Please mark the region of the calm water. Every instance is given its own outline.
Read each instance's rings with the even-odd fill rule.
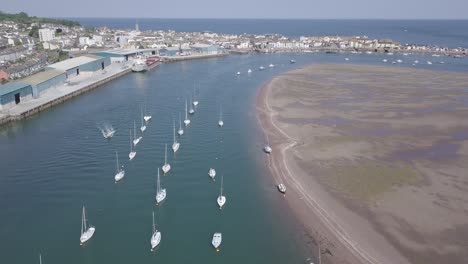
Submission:
[[[300,229],[288,216],[283,199],[277,192],[264,171],[264,154],[260,151],[264,140],[256,124],[254,103],[259,87],[275,75],[311,63],[344,62],[344,57],[350,57],[350,62],[382,65],[381,59],[389,55],[299,54],[274,54],[270,55],[248,55],[165,64],[147,74],[129,74],[88,93],[21,122],[14,123],[0,130],[0,250],[4,263],[29,263],[37,261],[37,253],[42,252],[46,263],[287,263],[303,263],[304,259],[313,256],[305,247]],[[156,170],[164,161],[164,143],[172,142],[172,121],[184,108],[184,99],[193,92],[194,82],[198,87],[199,106],[191,124],[180,139],[181,147],[177,155],[169,154],[172,171],[162,179],[162,186],[167,188],[168,196],[164,204],[157,209],[154,202]],[[137,157],[128,163],[129,131],[134,121],[140,122],[140,106],[145,103],[153,117],[137,149]],[[95,236],[83,249],[79,245],[81,207],[84,203],[87,207],[89,220],[97,229]],[[420,65],[416,67],[440,70],[468,71],[468,59],[436,58],[446,64]],[[207,175],[209,167],[216,167],[219,176],[224,174],[227,203],[222,212],[217,208],[216,201],[220,181],[212,182]],[[150,253],[151,211],[156,211],[158,225],[162,233],[162,242],[156,253]],[[122,182],[114,184],[115,163],[114,150],[119,152],[126,169],[126,176]],[[96,127],[105,120],[109,122],[118,130],[111,140],[104,139]],[[223,232],[222,252],[216,253],[210,246],[212,232]],[[411,66],[407,61],[433,59],[425,56],[402,57],[404,62],[393,67]],[[225,126],[221,129],[217,127],[219,105],[223,106]],[[257,67],[271,63],[278,67],[259,72]],[[298,62],[292,65],[288,63],[293,57]],[[246,72],[250,67],[254,71],[250,76]],[[242,71],[242,75],[236,76],[236,71]]]
[[[306,20],[250,19],[137,19],[141,30],[172,30],[188,32],[198,32],[206,30],[221,33],[241,34],[246,33],[258,34],[277,33],[292,37],[298,37],[302,35],[336,35],[345,36],[366,35],[372,38],[389,38],[402,43],[437,45],[449,47],[463,47],[468,48],[468,20]],[[134,29],[137,18],[71,18],[87,26],[94,27],[106,26],[117,29]]]

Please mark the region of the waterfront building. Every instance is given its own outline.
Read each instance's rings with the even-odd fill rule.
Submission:
[[[40,41],[44,42],[46,41],[50,41],[55,39],[55,31],[54,29],[44,28],[38,30],[39,36]]]
[[[107,58],[113,63],[114,62],[124,62],[139,55],[144,56],[144,57],[155,56],[159,54],[158,50],[156,48],[152,49],[117,49],[104,51],[94,52],[92,54],[102,57]]]
[[[43,71],[27,77],[21,80],[21,82],[26,83],[31,86],[32,92],[32,98],[39,98],[41,94],[42,94],[50,88],[62,85],[66,82],[67,77],[65,72],[57,70],[49,69],[50,70]]]
[[[0,110],[7,110],[12,107],[22,102],[30,100],[32,97],[32,88],[30,84],[22,82],[15,82],[11,83],[0,85]]]
[[[223,52],[223,49],[220,47],[216,45],[202,44],[195,44],[191,46],[192,53],[195,54],[218,54]]]
[[[109,58],[92,55],[86,55],[69,59],[50,65],[46,68],[61,71],[66,73],[66,77],[67,79],[71,77],[79,75],[84,72],[94,72],[100,70],[104,70],[108,66],[109,66],[111,62]]]
[[[167,47],[160,49],[159,52],[161,56],[174,56],[178,55],[183,51],[178,47]]]

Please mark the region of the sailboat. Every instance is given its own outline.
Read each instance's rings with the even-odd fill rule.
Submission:
[[[219,127],[221,127],[225,124],[224,123],[222,119],[222,108],[220,108],[220,114],[218,124]]]
[[[212,243],[213,247],[218,251],[219,251],[219,246],[221,245],[222,241],[222,233],[218,232],[217,232],[213,234]]]
[[[144,114],[143,119],[146,121],[144,122],[149,122],[151,120],[152,116],[147,114],[146,111],[146,104],[145,106],[145,116]]]
[[[185,126],[188,126],[190,124],[190,120],[188,119],[187,112],[188,114],[187,107],[187,100],[185,100],[185,118],[184,122]]]
[[[221,177],[221,182],[220,193],[217,199],[217,203],[218,203],[220,209],[222,209],[226,201],[226,197],[224,196],[223,195],[223,174]]]
[[[134,144],[133,146],[132,139],[132,133],[130,128],[130,142],[131,150],[129,154],[129,160],[131,160],[136,156],[136,152],[133,148]]]
[[[159,167],[158,170],[157,178],[156,189],[156,203],[157,205],[163,201],[166,197],[166,189],[161,189],[160,180]]]
[[[136,124],[134,120],[134,136],[133,143],[135,147],[138,143],[139,143],[142,138],[141,136],[137,138],[136,128]]]
[[[252,73],[252,70],[251,69],[248,69],[247,73],[250,73],[248,74]]]
[[[194,88],[193,101],[193,106],[197,107],[196,106],[198,105],[199,101],[196,99],[195,94],[195,90]]]
[[[174,153],[176,153],[178,150],[180,146],[180,144],[181,143],[177,142],[175,130],[175,122],[173,119],[173,141],[172,148]]]
[[[167,161],[167,143],[165,146],[165,162],[163,166],[162,165],[162,169],[164,173],[165,175],[171,168],[170,164]]]
[[[181,116],[179,112],[179,124],[178,135],[181,136],[184,134],[184,131],[181,125]]]
[[[140,129],[142,133],[146,130],[146,126],[144,121],[143,108],[141,108],[141,125]]]
[[[151,244],[151,251],[153,251],[159,244],[161,240],[161,232],[156,229],[154,213],[154,210],[152,215],[153,217],[152,234],[150,242]]]
[[[193,105],[192,102],[192,98],[190,98],[190,102],[189,106],[190,104],[189,114],[192,115],[196,112],[195,111],[192,105]]]
[[[121,166],[119,165],[118,154],[116,150],[116,173],[114,179],[115,177],[115,182],[117,182],[121,180],[124,176],[125,174],[125,170],[124,172],[123,166]]]
[[[208,174],[213,180],[215,180],[216,172],[214,168],[210,168]]]
[[[83,204],[82,213],[82,224],[81,228],[80,245],[82,245],[90,239],[92,238],[95,232],[95,227],[90,225],[91,226],[87,227],[87,223],[85,207]]]
[[[270,154],[272,150],[272,149],[269,144],[268,135],[267,136],[267,143],[264,147],[263,149],[265,153]]]

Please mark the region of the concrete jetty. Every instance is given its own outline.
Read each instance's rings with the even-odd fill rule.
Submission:
[[[200,59],[205,58],[222,57],[230,55],[227,53],[218,53],[216,54],[196,54],[180,56],[161,56],[161,60],[164,62],[171,62],[185,60]]]
[[[0,112],[0,125],[25,118],[42,111],[48,108],[61,103],[74,97],[98,87],[99,86],[126,74],[131,72],[131,67],[120,64],[112,64],[104,70],[91,73],[81,74],[77,76],[70,78],[68,82],[62,85],[51,88],[42,94],[39,98],[23,102],[9,109]]]

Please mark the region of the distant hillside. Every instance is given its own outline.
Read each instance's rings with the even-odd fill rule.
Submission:
[[[21,12],[17,14],[10,14],[0,11],[0,21],[13,21],[19,23],[27,24],[36,23],[47,23],[61,25],[69,26],[71,27],[76,26],[80,26],[80,23],[73,21],[62,19],[42,18],[34,16],[28,16],[28,14],[24,12]]]

